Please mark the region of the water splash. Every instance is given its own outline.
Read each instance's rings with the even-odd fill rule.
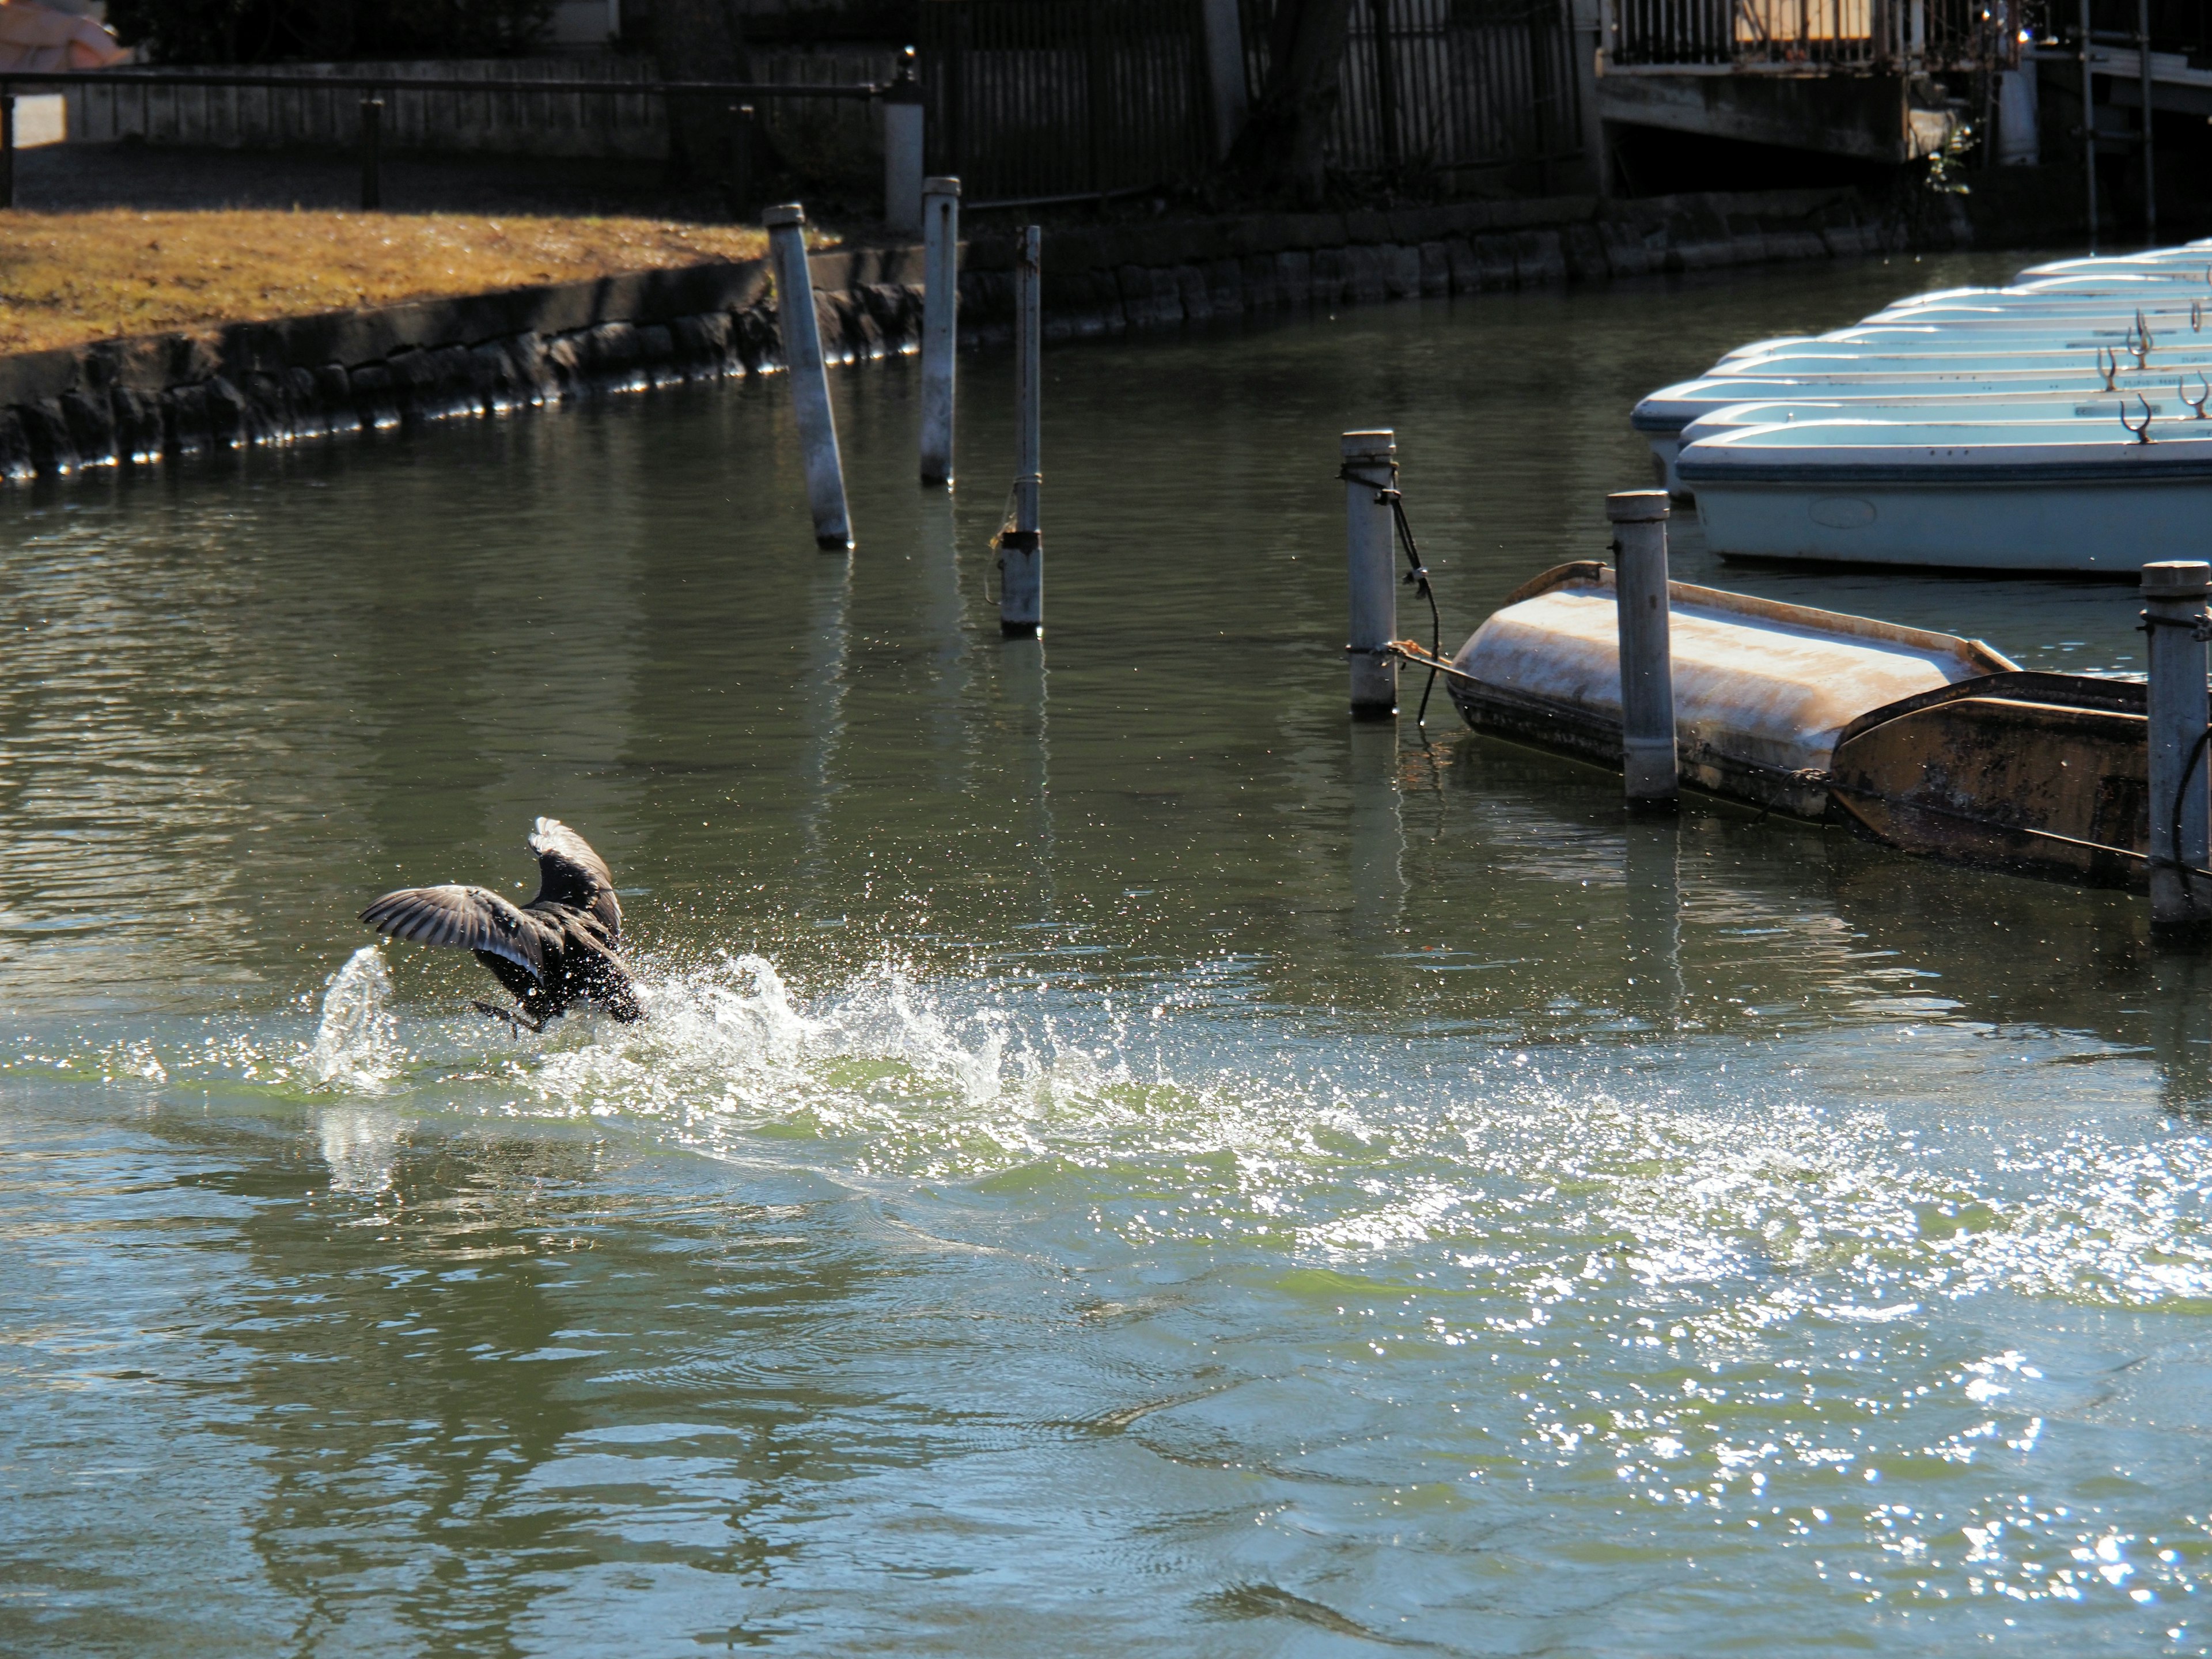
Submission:
[[[360,947],[326,982],[321,1019],[313,1044],[301,1060],[301,1069],[317,1082],[358,1091],[377,1091],[392,1079],[402,1054],[391,1009],[392,981],[378,947]]]

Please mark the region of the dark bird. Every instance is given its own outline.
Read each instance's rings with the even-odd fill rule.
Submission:
[[[520,1012],[477,1001],[480,1012],[537,1031],[580,999],[592,1001],[623,1023],[645,1018],[630,970],[619,954],[622,917],[609,866],[580,835],[556,819],[539,817],[527,843],[540,862],[541,890],[522,908],[483,888],[459,884],[398,890],[379,898],[361,913],[360,920],[393,939],[469,949],[520,1004]]]

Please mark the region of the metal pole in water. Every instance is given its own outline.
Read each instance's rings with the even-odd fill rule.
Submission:
[[[881,96],[884,155],[884,225],[891,233],[911,235],[923,229],[924,166],[924,96],[915,74],[915,49],[905,48],[897,77]]]
[[[2085,171],[2087,184],[2087,247],[2093,256],[2098,250],[2098,201],[2096,172],[2097,143],[2092,58],[2091,0],[2080,0],[2080,37],[2081,74],[2082,124],[2085,148]]]
[[[1396,488],[1395,431],[1379,430],[1342,434],[1340,474],[1346,486],[1346,544],[1349,575],[1349,626],[1346,649],[1349,668],[1351,714],[1356,719],[1385,719],[1394,716],[1397,708],[1398,660],[1381,653],[1395,638],[1397,586],[1394,544],[1394,516],[1386,493]]]
[[[841,457],[822,349],[805,246],[804,209],[799,204],[782,204],[767,209],[763,219],[770,234],[782,344],[804,454],[809,497],[818,545],[823,550],[847,550],[852,546]]]
[[[2208,808],[2212,808],[2212,790],[2207,787],[2206,734],[2212,715],[2207,685],[2206,596],[2212,585],[2212,565],[2197,560],[2149,562],[2142,567],[2142,616],[2148,637],[2148,766],[2150,890],[2154,926],[2185,926],[2212,921],[2212,878],[2186,873],[2208,864]]]
[[[923,185],[925,291],[921,349],[921,428],[920,451],[920,479],[925,486],[950,486],[953,481],[953,440],[957,315],[959,179],[932,176]]]
[[[1032,638],[1042,633],[1041,502],[1041,228],[1031,224],[1018,233],[1016,263],[1017,453],[1014,527],[1000,537],[1000,602],[1002,635]]]
[[[2149,0],[2138,0],[2140,64],[2140,89],[2142,106],[2142,172],[2145,197],[2146,246],[2155,247],[2158,235],[2154,138],[2154,68],[2150,30]]]
[[[1669,500],[1663,489],[1614,493],[1607,497],[1607,515],[1614,530],[1625,792],[1629,807],[1671,811],[1677,803],[1679,781],[1671,662],[1667,534]]]

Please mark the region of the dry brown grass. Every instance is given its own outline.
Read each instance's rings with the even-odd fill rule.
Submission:
[[[0,213],[0,353],[74,345],[94,340],[585,278],[647,268],[758,257],[766,246],[759,228],[622,218],[501,217],[292,210],[149,211],[109,210],[62,214]]]

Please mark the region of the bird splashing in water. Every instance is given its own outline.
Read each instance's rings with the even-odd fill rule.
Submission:
[[[580,1000],[594,1003],[623,1023],[645,1018],[631,972],[620,956],[622,916],[609,866],[578,833],[554,818],[539,817],[527,844],[540,863],[540,890],[522,908],[484,888],[462,884],[398,890],[382,896],[361,912],[360,920],[395,939],[469,949],[520,1004],[520,1011],[476,1001],[477,1010],[537,1032]]]

